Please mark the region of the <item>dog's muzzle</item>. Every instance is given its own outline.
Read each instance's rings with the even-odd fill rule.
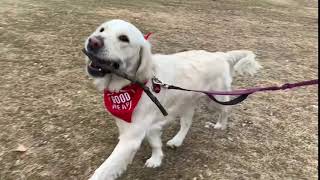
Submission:
[[[112,73],[109,71],[104,69],[90,60],[90,61],[87,66],[88,73],[92,76],[95,77],[102,77],[106,75],[107,74]],[[118,61],[110,60],[102,60],[105,62],[102,62],[108,65],[108,66],[112,66],[115,69],[119,69],[120,65]]]
[[[93,36],[88,39],[87,47],[86,48],[88,52],[94,56],[98,56],[100,52],[104,47],[104,45],[103,38],[100,36]],[[87,69],[89,74],[94,77],[102,77],[111,72],[109,71],[104,69],[90,60],[89,64],[87,65]],[[120,65],[119,61],[113,60],[104,60],[100,58],[101,60],[100,64],[105,64],[109,66],[111,66],[115,69],[119,69]]]

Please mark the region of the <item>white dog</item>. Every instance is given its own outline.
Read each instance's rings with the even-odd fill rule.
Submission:
[[[261,67],[255,60],[255,55],[250,51],[238,50],[240,51],[219,52],[213,53],[201,50],[188,51],[169,55],[152,54],[149,42],[145,40],[143,34],[133,25],[127,22],[120,20],[111,20],[100,25],[88,38],[85,43],[86,50],[108,63],[117,69],[135,77],[150,87],[152,86],[151,78],[156,77],[165,83],[191,89],[202,90],[220,90],[227,91],[231,90],[232,76],[237,73],[241,74],[244,73],[253,74]],[[133,90],[129,81],[104,70],[86,58],[86,68],[89,76],[93,78],[96,85],[99,90],[104,90],[105,102],[106,106],[110,105],[108,108],[117,112],[110,112],[114,115],[119,131],[119,141],[112,153],[94,173],[90,180],[110,180],[115,179],[121,175],[132,161],[143,140],[146,138],[152,148],[152,153],[150,158],[146,161],[145,166],[154,168],[160,166],[163,157],[161,135],[163,126],[177,117],[179,117],[181,126],[179,132],[171,139],[166,144],[171,147],[180,147],[191,125],[194,112],[201,99],[206,99],[209,106],[214,106],[217,110],[219,114],[219,118],[214,128],[219,129],[225,129],[227,124],[227,120],[230,107],[220,105],[212,102],[204,94],[173,90],[162,88],[160,92],[154,94],[169,113],[167,117],[163,116],[155,104],[151,101],[147,95],[137,88]],[[229,96],[215,96],[219,101],[229,101]],[[133,94],[128,94],[128,92],[138,92],[137,95]],[[136,96],[136,100],[132,100],[132,96]],[[126,93],[121,95],[122,91]]]

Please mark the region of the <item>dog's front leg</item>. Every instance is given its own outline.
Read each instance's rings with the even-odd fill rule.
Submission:
[[[130,164],[135,154],[139,148],[141,144],[141,143],[145,136],[145,132],[140,130],[136,130],[125,134],[122,134],[119,138],[119,142],[115,148],[110,156],[103,163],[98,169],[96,169],[90,180],[113,180],[120,176],[126,169],[128,164]]]

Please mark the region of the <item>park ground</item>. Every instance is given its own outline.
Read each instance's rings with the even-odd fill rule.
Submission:
[[[117,142],[117,129],[113,120],[104,110],[101,94],[96,90],[84,72],[84,57],[81,53],[85,38],[101,23],[114,18],[127,20],[139,27],[144,33],[153,32],[150,40],[154,53],[172,53],[194,49],[203,49],[211,51],[226,51],[238,49],[248,49],[254,51],[263,67],[259,73],[252,77],[237,77],[234,82],[235,88],[278,84],[318,78],[318,2],[314,0],[203,0],[196,1],[164,0],[147,1],[139,0],[126,1],[75,0],[1,0],[0,11],[0,137],[0,180],[27,180],[50,179],[56,180],[77,179],[87,179],[112,151]],[[154,169],[143,168],[145,160],[150,156],[150,148],[144,143],[130,166],[120,179],[125,180],[155,180],[270,179],[318,179],[318,165],[318,92],[317,87],[307,87],[283,92],[261,93],[250,96],[245,102],[234,107],[227,130],[219,131],[207,126],[208,122],[215,123],[217,116],[204,107],[198,109],[192,127],[183,145],[177,149],[164,148],[165,156],[161,167]],[[172,137],[178,129],[178,123],[175,123],[162,134],[164,143]]]

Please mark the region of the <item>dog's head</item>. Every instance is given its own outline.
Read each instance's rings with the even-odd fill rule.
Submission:
[[[106,22],[101,25],[89,36],[85,42],[85,48],[88,52],[112,65],[114,68],[134,76],[141,81],[145,81],[151,78],[152,74],[151,49],[150,44],[145,40],[143,35],[134,25],[122,20],[112,20]],[[87,73],[93,78],[104,84],[102,88],[109,88],[109,90],[116,90],[124,86],[129,83],[129,82],[113,75],[106,71],[87,59]],[[121,87],[109,87],[110,84],[121,84]],[[113,81],[123,81],[118,83]]]

